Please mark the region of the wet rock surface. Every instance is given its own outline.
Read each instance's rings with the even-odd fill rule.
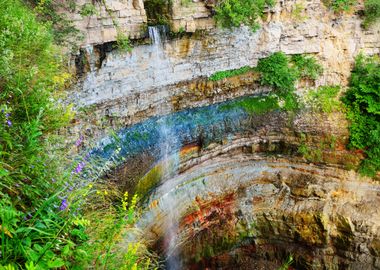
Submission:
[[[380,202],[378,185],[370,180],[362,178],[352,172],[328,166],[317,166],[298,162],[283,158],[271,158],[254,155],[240,154],[235,155],[227,154],[209,160],[181,173],[177,176],[166,180],[151,196],[147,205],[147,211],[141,219],[139,226],[145,230],[145,237],[154,241],[154,247],[164,255],[176,256],[181,269],[275,269],[291,254],[295,260],[293,265],[294,269],[378,269],[378,240],[380,236],[380,212],[376,207]],[[168,234],[168,225],[175,231],[175,240],[173,234]],[[175,241],[176,245],[167,245],[171,241]]]

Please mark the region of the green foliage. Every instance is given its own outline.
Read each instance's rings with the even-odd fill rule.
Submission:
[[[262,16],[265,6],[273,6],[274,2],[273,0],[224,0],[218,2],[215,9],[216,13],[215,17],[217,24],[224,28],[228,28],[239,27],[245,25],[249,27],[255,32],[259,26],[257,22],[258,18]]]
[[[364,4],[365,4],[364,16],[364,20],[363,24],[364,28],[367,28],[372,24],[378,20],[379,20],[380,16],[380,1],[376,0],[366,0]]]
[[[291,63],[293,64],[296,69],[297,77],[300,78],[306,78],[314,80],[316,79],[322,74],[323,70],[322,66],[320,65],[314,57],[302,55],[301,54],[291,55]]]
[[[147,13],[148,20],[148,24],[151,25],[169,25],[170,13],[170,11],[172,4],[171,0],[148,0],[144,1],[144,6]]]
[[[292,255],[289,255],[285,261],[281,266],[281,267],[276,270],[286,270],[290,269],[292,264],[293,264],[294,260]]]
[[[364,150],[367,157],[362,163],[360,171],[365,175],[374,176],[380,169],[380,61],[379,57],[366,57],[360,54],[356,60],[355,66],[352,72],[350,82],[350,87],[343,99],[347,107],[347,116],[351,123],[350,128],[350,147]]]
[[[256,70],[260,72],[261,76],[260,81],[262,85],[270,86],[276,89],[286,91],[291,91],[295,89],[294,85],[297,79],[297,70],[291,67],[290,68],[288,57],[282,52],[276,52],[265,58],[259,60]]]
[[[49,23],[38,22],[34,13],[17,0],[0,1],[0,180],[0,269],[32,269],[36,270],[55,269],[83,269],[83,262],[94,261],[93,255],[88,248],[89,242],[106,241],[113,238],[97,239],[90,239],[86,228],[90,224],[81,214],[80,207],[84,206],[92,191],[91,186],[78,186],[79,173],[85,165],[83,161],[78,162],[72,171],[71,163],[57,147],[63,138],[55,134],[59,129],[66,126],[72,118],[71,107],[65,108],[57,101],[62,95],[62,90],[68,85],[70,78],[64,67],[65,60],[58,48],[53,45],[54,32]],[[131,206],[127,207],[122,203],[123,220],[118,214],[119,221],[133,223],[136,199],[132,199]],[[114,229],[114,233],[125,225],[121,223]]]
[[[294,111],[299,108],[298,99],[294,93],[296,81],[301,78],[305,78],[316,79],[318,75],[320,75],[322,71],[321,67],[314,58],[300,55],[296,55],[289,59],[283,52],[277,52],[265,58],[260,59],[256,68],[252,68],[248,66],[240,68],[240,69],[218,72],[212,75],[209,79],[215,81],[249,72],[254,70],[260,72],[260,84],[273,87],[276,93],[268,96],[260,97],[251,97],[239,100],[228,105],[226,105],[228,108],[233,107],[237,107],[245,109],[249,113],[260,114],[278,109],[281,109],[287,111]]]
[[[235,108],[240,108],[244,109],[247,113],[252,114],[262,114],[273,111],[277,110],[292,111],[298,109],[298,102],[296,98],[293,93],[279,93],[279,95],[275,94],[260,96],[248,97],[237,100],[221,107],[222,110],[225,110]]]
[[[296,3],[293,8],[291,14],[293,18],[299,21],[303,21],[303,20],[307,19],[307,16],[303,16],[302,13],[305,9],[304,5],[301,3]]]
[[[47,25],[37,22],[33,14],[17,0],[12,0],[12,4],[0,2],[1,13],[0,20],[0,74],[1,78],[0,105],[1,110],[0,117],[0,150],[2,182],[8,193],[15,192],[20,196],[20,205],[33,205],[35,199],[39,200],[43,196],[43,189],[49,188],[50,184],[45,182],[51,173],[48,167],[44,166],[44,162],[50,162],[44,151],[43,135],[53,131],[67,124],[71,117],[70,110],[64,108],[54,100],[59,97],[59,91],[66,83],[70,76],[62,67],[63,60],[52,43],[53,37],[51,29]],[[35,187],[29,188],[31,180]],[[19,187],[16,189],[13,185],[18,182]]]
[[[315,111],[319,112],[330,113],[341,110],[343,104],[337,98],[340,91],[340,86],[322,86],[316,89],[311,90],[307,93],[306,100],[307,104]]]
[[[133,51],[132,50],[132,46],[131,46],[129,37],[122,33],[123,32],[118,31],[117,35],[117,39],[116,41],[117,43],[117,47],[120,49],[125,50],[129,52]]]
[[[189,6],[192,2],[192,0],[181,0],[181,5],[186,6],[184,7],[189,7]]]
[[[121,269],[130,270],[149,269],[153,264],[145,247],[142,243],[136,242],[128,242],[124,240],[124,235],[129,234],[136,235],[134,224],[138,218],[137,207],[138,196],[135,195],[130,198],[127,192],[120,196],[118,190],[107,185],[106,187],[97,186],[97,191],[90,196],[88,206],[89,211],[85,215],[86,220],[90,226],[87,226],[86,232],[92,241],[83,245],[83,249],[87,255],[84,259],[76,263],[86,269],[90,268],[101,269]]]
[[[247,73],[253,70],[252,68],[248,66],[244,66],[244,67],[237,69],[224,71],[220,71],[215,73],[209,77],[209,80],[214,81],[222,80],[222,79],[231,77]]]
[[[98,13],[95,6],[94,5],[90,3],[87,3],[82,6],[80,11],[80,15],[84,17],[90,16],[98,14]]]
[[[75,28],[72,22],[67,17],[64,13],[57,12],[57,10],[63,9],[74,12],[76,8],[74,0],[65,1],[43,0],[28,0],[35,6],[34,10],[38,15],[38,19],[47,24],[51,24],[53,31],[52,31],[54,39],[57,44],[74,45],[80,38],[79,34],[79,30]]]
[[[326,6],[331,8],[332,10],[336,12],[340,12],[349,11],[352,7],[354,5],[357,3],[357,0],[325,0],[323,1]]]

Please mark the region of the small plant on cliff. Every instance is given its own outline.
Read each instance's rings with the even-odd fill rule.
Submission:
[[[352,72],[350,82],[350,87],[343,99],[347,107],[347,116],[350,121],[350,147],[363,150],[366,155],[366,159],[362,162],[360,171],[365,175],[374,176],[380,169],[380,60],[378,56],[370,57],[359,55],[356,60],[355,66]]]
[[[152,265],[152,260],[148,257],[148,253],[145,246],[139,242],[129,242],[123,239],[123,235],[130,234],[137,235],[139,233],[133,226],[138,217],[137,205],[138,197],[137,195],[130,197],[127,191],[122,195],[115,186],[113,187],[108,184],[104,186],[99,184],[95,186],[96,192],[92,193],[87,199],[88,202],[85,216],[91,226],[87,226],[85,232],[91,240],[83,245],[83,249],[89,256],[83,257],[83,261],[79,261],[81,267],[87,268],[106,269],[119,269],[132,270],[149,269]]]
[[[148,20],[148,24],[151,25],[169,25],[170,13],[170,11],[172,4],[171,0],[148,0],[144,1],[144,6],[147,13]]]
[[[322,86],[316,89],[309,90],[305,98],[305,101],[310,108],[314,111],[327,113],[331,113],[335,111],[338,111],[342,109],[342,103],[337,97],[340,91],[340,86]]]
[[[214,81],[216,81],[231,77],[236,76],[247,73],[253,70],[252,68],[248,66],[244,66],[244,67],[237,69],[222,71],[217,72],[215,73],[209,77],[209,80]]]
[[[295,83],[297,79],[297,70],[289,66],[289,58],[282,52],[276,52],[265,58],[259,60],[258,64],[256,69],[261,73],[260,81],[262,85],[270,86],[278,90],[289,91],[293,91],[295,87]]]
[[[52,25],[54,41],[58,44],[62,44],[66,45],[75,46],[78,41],[81,37],[78,29],[75,28],[72,21],[68,19],[65,13],[56,12],[57,10],[64,9],[70,12],[74,12],[76,8],[75,2],[71,0],[67,1],[38,0],[27,0],[35,7],[34,10],[38,15],[38,20],[48,24]]]
[[[131,42],[130,41],[129,37],[124,34],[120,31],[118,31],[116,39],[117,44],[116,42],[118,48],[126,51],[131,52],[132,50]]]
[[[95,15],[99,14],[98,13],[98,12],[95,6],[91,3],[87,3],[85,4],[81,7],[80,14],[81,16],[85,17]]]
[[[291,268],[291,266],[294,262],[293,256],[291,255],[289,255],[281,266],[281,267],[276,270],[287,270]]]
[[[368,28],[371,24],[375,23],[376,21],[380,19],[380,1],[378,0],[367,0],[365,1],[364,20],[363,24],[364,28]]]
[[[323,2],[326,6],[331,8],[332,10],[336,12],[340,12],[349,11],[352,7],[354,5],[357,3],[357,0],[324,0]]]
[[[293,64],[296,69],[297,77],[300,78],[305,78],[313,80],[315,80],[322,74],[323,70],[322,66],[319,64],[315,58],[311,56],[306,56],[301,54],[291,55],[291,60],[292,66]]]
[[[239,27],[243,25],[250,27],[253,31],[257,30],[259,26],[258,22],[258,18],[262,16],[265,6],[273,6],[274,2],[273,0],[223,0],[218,2],[215,9],[216,13],[215,17],[217,24],[224,28],[228,28]]]

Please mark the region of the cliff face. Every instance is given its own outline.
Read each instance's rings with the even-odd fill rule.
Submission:
[[[257,65],[258,60],[278,51],[288,54],[313,54],[325,69],[317,80],[305,80],[298,82],[296,94],[302,97],[308,88],[324,85],[347,85],[355,56],[362,52],[367,55],[380,54],[380,24],[374,25],[368,30],[361,29],[360,8],[350,14],[333,14],[318,0],[301,2],[281,1],[265,13],[260,29],[255,33],[244,27],[232,30],[222,30],[215,27],[208,1],[194,1],[182,6],[181,1],[173,1],[170,17],[171,29],[182,32],[161,37],[165,41],[151,44],[147,42],[146,23],[148,19],[142,1],[108,1],[106,6],[98,5],[99,14],[85,19],[77,17],[77,25],[86,32],[87,38],[77,59],[78,71],[83,72],[76,86],[70,91],[69,100],[82,110],[68,134],[73,137],[79,134],[98,142],[91,155],[105,160],[107,166],[114,169],[111,177],[123,190],[136,191],[144,197],[146,211],[139,225],[154,248],[171,263],[190,269],[204,268],[239,269],[271,269],[279,266],[284,258],[292,253],[296,259],[296,269],[358,269],[360,265],[366,269],[380,269],[379,253],[380,213],[377,208],[379,184],[361,177],[353,171],[363,157],[361,153],[350,151],[345,148],[348,140],[347,122],[342,112],[318,113],[303,109],[295,113],[274,110],[259,114],[246,111],[235,104],[252,95],[269,95],[272,90],[259,84],[258,75],[252,72],[212,82],[208,77],[216,72]],[[113,24],[106,23],[119,19],[119,25],[135,40],[132,52],[113,49],[110,42],[115,41],[117,33]]]
[[[199,6],[206,5],[202,2],[196,2],[187,7],[174,3],[173,25],[195,24],[196,28],[209,30],[168,40],[157,51],[157,45],[136,45],[131,53],[115,50],[106,53],[101,45],[92,50],[87,50],[87,64],[89,71],[70,95],[72,101],[80,107],[90,107],[92,112],[91,122],[99,121],[106,116],[112,116],[113,121],[105,125],[124,126],[154,115],[167,113],[177,108],[188,108],[222,101],[230,98],[260,91],[259,87],[245,87],[250,84],[245,78],[239,79],[235,78],[218,83],[211,83],[203,78],[218,71],[239,68],[247,65],[252,66],[257,65],[257,60],[277,51],[282,51],[288,54],[314,54],[324,66],[324,74],[316,80],[315,85],[338,84],[346,85],[352,66],[354,57],[360,52],[367,54],[380,53],[380,43],[379,24],[366,31],[360,27],[361,21],[357,14],[343,14],[337,15],[326,9],[319,0],[304,2],[300,13],[294,12],[298,5],[293,1],[280,2],[271,10],[267,12],[261,28],[255,33],[245,28],[229,31],[214,28],[205,10],[199,11]],[[98,134],[96,124],[85,127]],[[106,28],[102,27],[100,32],[110,32]],[[106,40],[100,39],[93,43],[101,43]],[[236,89],[232,95],[230,88]],[[193,97],[197,96],[196,103]]]

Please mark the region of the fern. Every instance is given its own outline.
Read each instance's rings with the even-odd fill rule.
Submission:
[[[350,121],[350,147],[364,150],[367,157],[361,164],[360,172],[369,176],[374,176],[380,169],[380,60],[377,56],[371,57],[366,57],[359,55],[356,60],[355,66],[352,72],[350,83],[350,87],[343,100],[347,107],[347,117]]]

